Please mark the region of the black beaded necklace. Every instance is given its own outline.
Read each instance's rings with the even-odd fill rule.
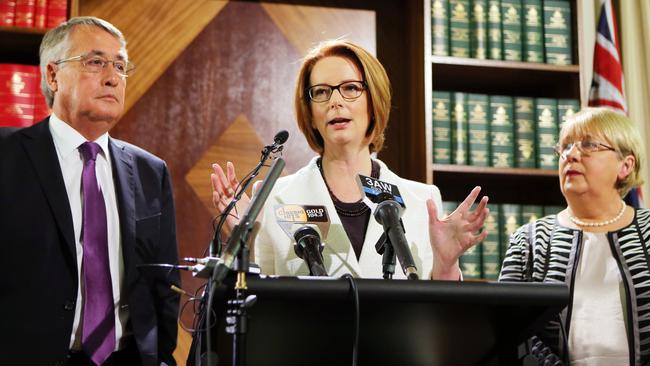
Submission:
[[[316,163],[327,188],[338,215],[349,217],[355,217],[363,215],[369,210],[369,207],[361,200],[351,203],[342,202],[336,197],[329,187],[322,168],[322,159],[318,158]],[[375,161],[371,159],[371,177],[377,179],[379,178],[380,168],[379,164]]]

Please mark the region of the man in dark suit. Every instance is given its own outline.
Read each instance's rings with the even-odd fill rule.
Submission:
[[[42,88],[52,113],[46,120],[26,129],[0,129],[0,302],[0,365],[174,365],[172,354],[176,344],[178,297],[169,286],[180,281],[177,273],[146,265],[157,263],[177,263],[174,206],[169,174],[164,161],[137,147],[110,137],[107,133],[123,114],[126,81],[133,68],[128,59],[125,41],[121,32],[108,22],[92,17],[72,18],[46,34],[41,45]]]

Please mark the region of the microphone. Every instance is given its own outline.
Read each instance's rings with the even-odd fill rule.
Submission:
[[[294,251],[296,255],[304,260],[307,265],[312,276],[328,276],[323,260],[322,253],[324,246],[322,242],[320,233],[325,233],[326,238],[329,228],[330,222],[325,206],[297,205],[288,205],[276,205],[275,208],[276,221],[287,235],[295,240],[294,247]]]
[[[271,153],[275,153],[283,151],[283,145],[287,140],[290,134],[285,130],[280,130],[274,137],[274,141],[272,145],[265,146],[262,152],[263,155],[267,155]]]
[[[404,272],[408,279],[418,279],[417,268],[415,264],[406,238],[401,216],[405,208],[405,204],[397,186],[393,184],[362,175],[357,175],[357,182],[361,192],[364,196],[364,200],[374,212],[374,216],[377,222],[383,226],[386,238],[392,246],[393,251],[397,257]]]

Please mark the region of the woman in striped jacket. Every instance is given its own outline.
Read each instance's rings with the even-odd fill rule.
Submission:
[[[500,276],[500,281],[527,281],[566,284],[570,291],[570,304],[533,339],[533,352],[540,364],[549,365],[565,364],[582,365],[640,365],[650,362],[650,211],[627,206],[622,199],[631,188],[641,184],[640,168],[644,158],[639,134],[629,119],[605,108],[585,108],[567,120],[561,131],[556,151],[559,157],[559,174],[561,190],[568,206],[558,214],[545,217],[521,227],[512,235]]]

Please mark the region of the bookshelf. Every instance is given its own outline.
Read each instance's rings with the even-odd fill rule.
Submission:
[[[513,168],[509,169],[460,165],[434,164],[431,152],[433,148],[432,134],[432,91],[438,90],[496,95],[554,98],[567,98],[580,99],[581,93],[580,74],[578,45],[580,41],[578,27],[581,23],[580,0],[569,0],[571,11],[572,38],[573,65],[555,65],[539,63],[475,59],[432,55],[431,36],[431,0],[423,0],[424,13],[425,103],[425,135],[426,150],[427,182],[432,183],[440,188],[444,200],[461,201],[475,185],[481,185],[483,189],[482,193],[490,196],[490,201],[496,203],[507,203],[549,205],[564,205],[564,200],[560,191],[557,172],[552,170]]]
[[[42,38],[48,29],[0,26],[0,63],[12,63],[34,65],[39,64],[39,48]],[[78,15],[79,0],[68,0],[68,18]]]

